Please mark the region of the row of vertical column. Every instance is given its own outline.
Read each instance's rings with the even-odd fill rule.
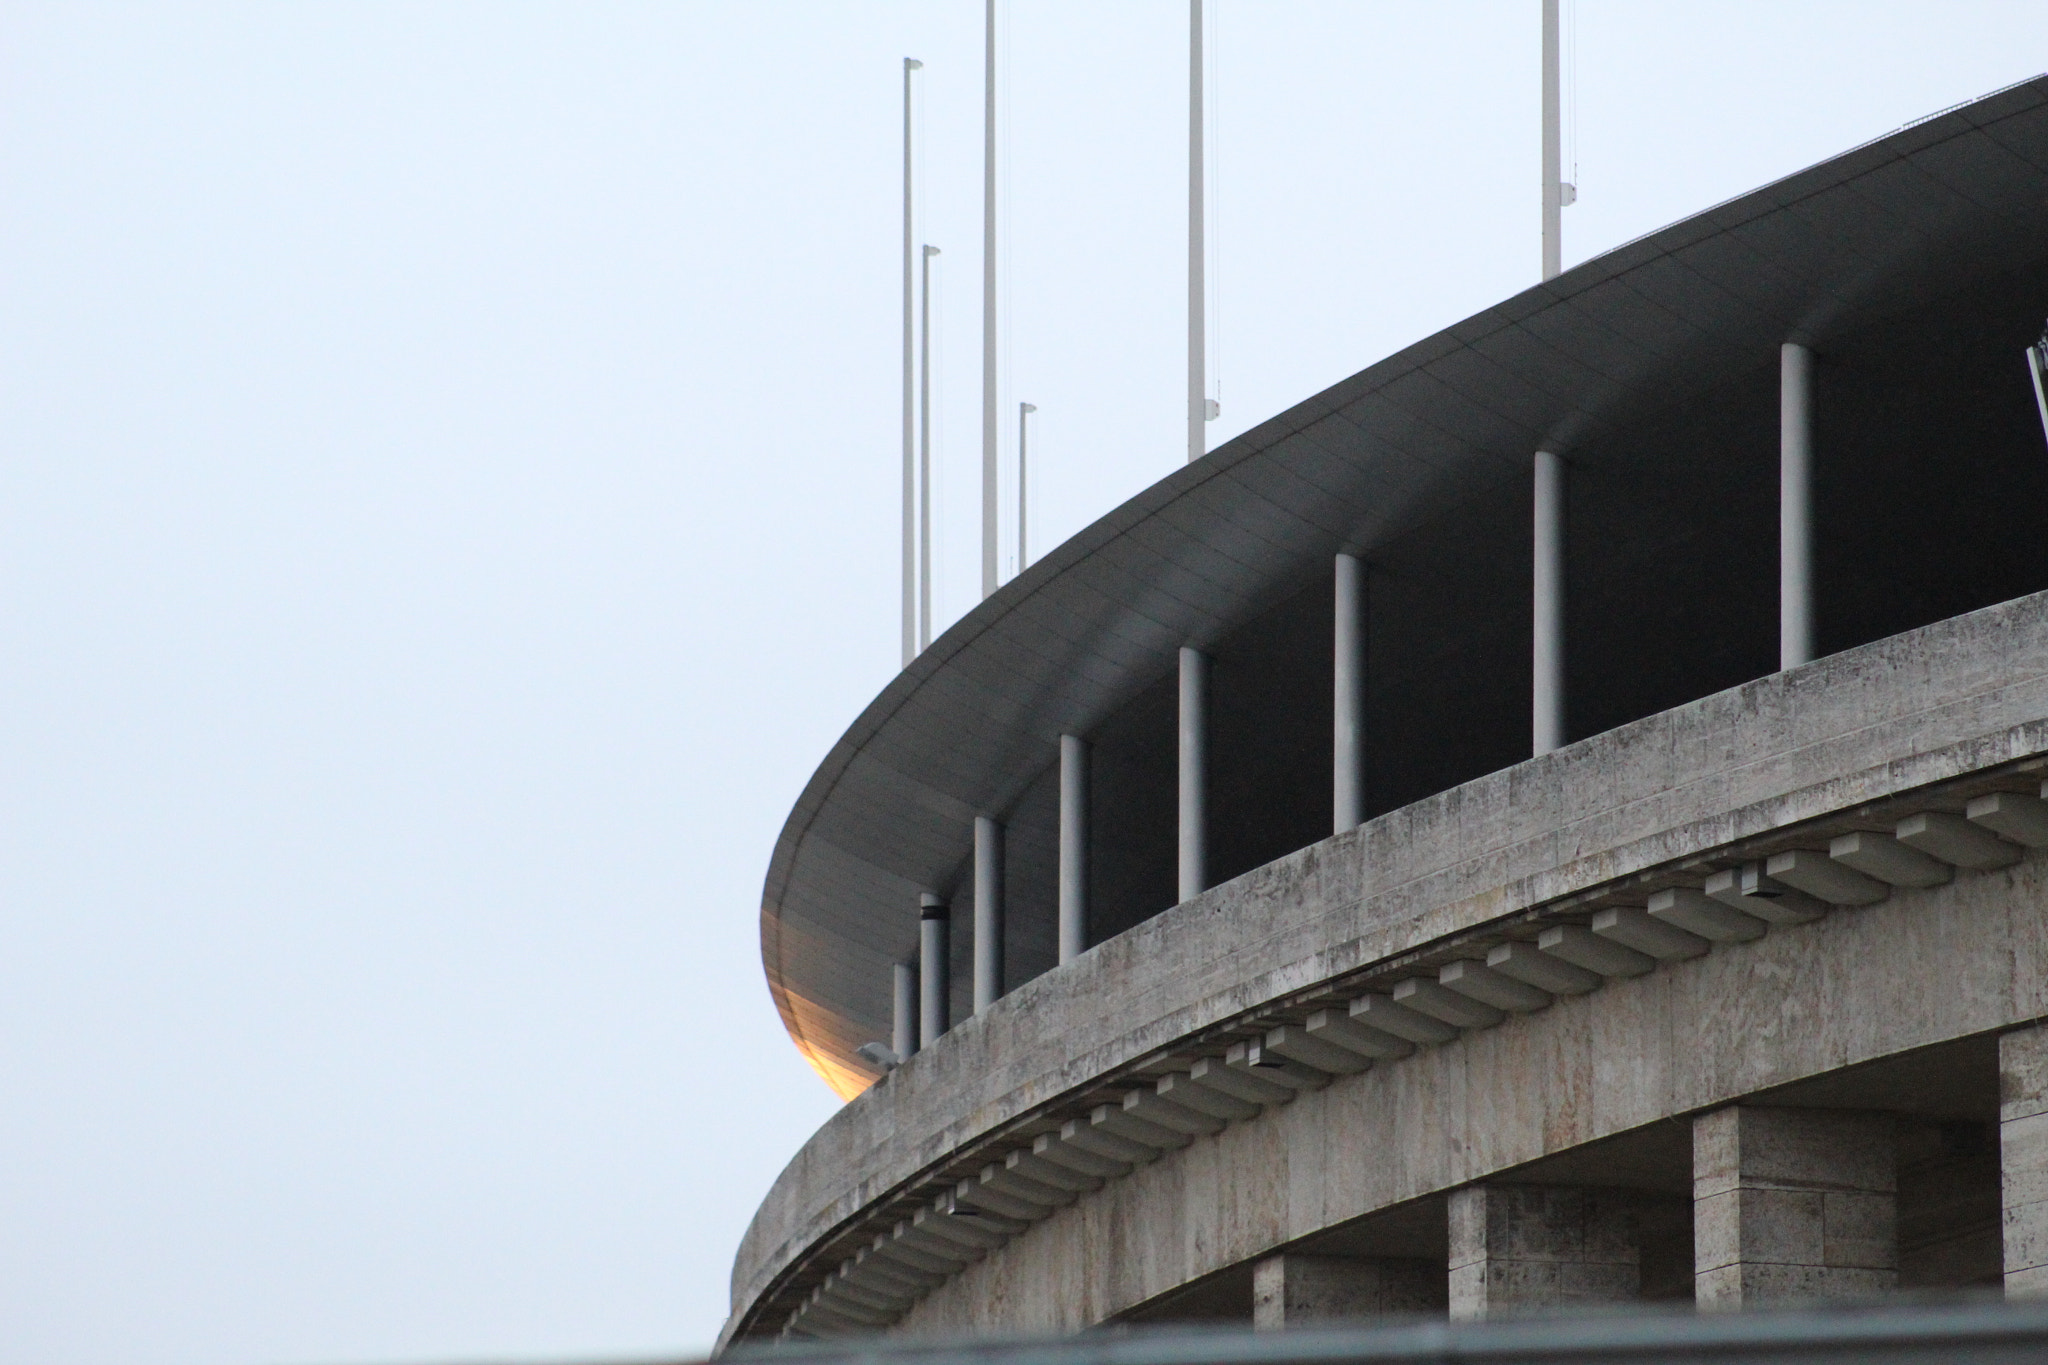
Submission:
[[[1692,1298],[1702,1310],[1780,1307],[1863,1300],[1896,1288],[1899,1278],[1898,1126],[1889,1113],[1734,1105],[1699,1114],[1692,1120]],[[1276,1328],[1388,1312],[1447,1310],[1455,1318],[1636,1300],[1651,1295],[1646,1231],[1667,1199],[1628,1189],[1487,1182],[1455,1190],[1447,1200],[1447,1261],[1281,1255],[1254,1266],[1255,1325]],[[2048,1024],[2007,1032],[2000,1040],[1999,1171],[2003,1284],[2008,1297],[2048,1297]]]
[[[1333,833],[1351,829],[1364,819],[1366,569],[1358,558],[1342,553],[1335,558],[1333,790]],[[1179,649],[1177,663],[1176,893],[1180,902],[1208,889],[1208,818],[1209,657],[1191,645]],[[1089,745],[1078,735],[1060,737],[1058,787],[1057,961],[1064,964],[1088,949]],[[919,958],[896,964],[894,1052],[905,1058],[949,1028],[950,959],[943,900],[923,892]],[[1003,970],[1004,930],[1003,823],[983,815],[974,823],[974,1011],[983,1011],[1006,991]]]
[[[1813,356],[1807,346],[1788,342],[1780,348],[1780,667],[1791,668],[1814,657],[1812,556]],[[1534,454],[1531,733],[1533,753],[1545,754],[1567,743],[1566,579],[1568,459],[1547,448]],[[1333,833],[1353,828],[1365,818],[1367,568],[1356,555],[1338,554],[1334,562],[1332,793]],[[1177,651],[1176,894],[1182,902],[1208,888],[1209,657],[1193,644]],[[1081,736],[1068,734],[1059,740],[1058,960],[1064,964],[1088,948],[1089,747]],[[974,1010],[984,1010],[1004,993],[1003,825],[984,815],[974,825]],[[896,967],[924,983],[920,991],[898,986],[895,1037],[900,1057],[908,1040],[927,1043],[948,1028],[949,970],[945,933],[932,929],[937,897],[925,894],[918,961]],[[922,1005],[915,1020],[906,1017],[912,1000]]]
[[[1813,552],[1813,354],[1806,345],[1787,341],[1780,350],[1780,669],[1788,669],[1809,662],[1815,654]],[[1564,455],[1546,448],[1535,453],[1533,473],[1532,658],[1531,723],[1533,754],[1542,755],[1566,743],[1566,497],[1568,462]]]

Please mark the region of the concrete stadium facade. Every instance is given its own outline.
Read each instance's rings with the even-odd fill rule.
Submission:
[[[778,1178],[739,1250],[724,1345],[785,1335],[1005,1333],[1206,1317],[1285,1325],[1384,1311],[1490,1312],[1575,1302],[1675,1299],[1738,1307],[1967,1284],[2048,1293],[2048,451],[2023,357],[2048,313],[2048,77],[1924,121],[1595,259],[1373,366],[1161,481],[993,594],[896,678],[827,757],[778,841],[762,905],[764,966],[796,1044],[849,1101]]]

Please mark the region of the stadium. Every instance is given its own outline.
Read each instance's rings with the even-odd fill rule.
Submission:
[[[775,846],[760,910],[764,971],[792,1041],[848,1101],[773,1185],[738,1252],[722,1346],[789,1336],[1009,1334],[1196,1319],[1284,1326],[1397,1311],[1470,1317],[1561,1305],[1667,1300],[1717,1308],[1832,1302],[1919,1288],[2048,1293],[2048,422],[2037,347],[2048,310],[2048,76],[1944,112],[1585,262],[1385,359],[1190,463],[1062,544],[955,623],[885,688],[820,764]]]

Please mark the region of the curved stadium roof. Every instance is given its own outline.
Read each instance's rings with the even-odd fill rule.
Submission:
[[[1069,540],[967,614],[887,686],[832,749],[803,792],[776,844],[762,899],[762,952],[770,989],[793,1040],[841,1095],[856,1093],[874,1074],[854,1049],[889,1032],[889,969],[914,943],[918,892],[951,890],[971,854],[973,817],[1010,812],[1056,762],[1058,737],[1107,725],[1172,670],[1179,645],[1212,646],[1252,626],[1328,574],[1329,556],[1346,550],[1411,583],[1453,574],[1474,559],[1500,566],[1484,596],[1498,612],[1434,618],[1429,652],[1453,703],[1508,736],[1528,733],[1512,702],[1527,675],[1526,520],[1516,520],[1534,450],[1580,451],[1620,489],[1682,484],[1722,458],[1753,473],[1759,451],[1775,459],[1775,356],[1787,339],[1883,365],[1880,349],[1938,369],[1942,356],[2018,354],[2048,301],[2048,81],[2041,76],[1909,127],[1604,254],[1419,342],[1271,419],[1149,488]],[[1629,636],[1675,640],[1733,638],[1748,628],[1713,614],[1716,577],[1745,581],[1777,529],[1718,495],[1668,507],[1646,494],[1633,521],[1585,516],[1603,551],[1661,565],[1684,536],[1688,599],[1704,602],[1681,621],[1656,613]],[[1909,567],[1839,575],[1897,580],[1883,609],[1840,594],[1842,630],[1883,633],[1941,615],[2048,584],[2048,566],[2030,560],[1986,578],[1924,588]],[[1590,714],[1597,729],[1770,670],[1775,664],[1747,646],[1671,674]],[[1821,445],[1884,441],[1884,430],[1828,421],[1824,386]],[[1473,747],[1458,781],[1527,754]],[[1614,582],[1642,577],[1617,558],[1571,570]],[[1858,519],[1852,469],[1836,477],[1838,520]],[[2001,389],[1995,431],[1973,440],[2017,441]],[[1855,405],[1876,413],[1886,386],[1873,379]],[[1999,489],[1978,489],[1973,501],[2011,502]]]

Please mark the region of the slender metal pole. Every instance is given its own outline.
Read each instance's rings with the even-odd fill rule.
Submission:
[[[1532,679],[1532,751],[1539,756],[1565,744],[1565,659],[1564,636],[1565,586],[1565,463],[1559,455],[1540,450],[1535,457],[1534,486],[1533,634]]]
[[[1812,354],[1806,346],[1788,342],[1781,347],[1780,666],[1787,669],[1809,662],[1814,656],[1812,479],[1813,433]]]
[[[1561,273],[1561,219],[1562,195],[1559,30],[1559,0],[1542,0],[1542,279],[1549,280]]]
[[[916,446],[917,421],[914,391],[915,347],[915,309],[913,265],[913,96],[912,73],[922,67],[922,62],[905,57],[903,72],[903,215],[902,276],[902,664],[907,668],[918,648],[916,575],[917,571]]]
[[[917,963],[913,961],[895,963],[893,969],[893,1006],[892,1049],[900,1059],[906,1060],[917,1052],[920,1043],[918,1022],[919,1014],[919,975]]]
[[[922,250],[920,302],[920,375],[919,420],[920,424],[919,519],[919,652],[929,647],[932,633],[932,535],[931,470],[930,275],[931,259],[940,254],[939,248],[926,244]]]
[[[920,1047],[929,1047],[950,1028],[950,909],[938,896],[924,892],[920,899],[920,990],[919,1035]]]
[[[1365,747],[1364,702],[1366,579],[1364,565],[1353,555],[1337,554],[1334,566],[1335,606],[1333,629],[1334,660],[1333,797],[1333,833],[1344,833],[1364,820],[1364,769]]]
[[[1067,963],[1087,950],[1087,915],[1089,843],[1089,745],[1076,735],[1060,736],[1058,892],[1058,962]]]
[[[1203,0],[1190,0],[1189,150],[1188,349],[1188,462],[1193,462],[1206,454],[1207,399],[1205,342],[1206,334],[1205,294],[1204,181]]]
[[[1188,901],[1207,888],[1206,849],[1206,708],[1209,659],[1194,648],[1182,647],[1179,651],[1177,883],[1177,901]]]
[[[1018,433],[1018,505],[1017,572],[1021,574],[1028,565],[1028,480],[1027,457],[1027,416],[1037,410],[1035,404],[1020,401]]]
[[[973,980],[974,1012],[980,1014],[1004,994],[1004,954],[1005,932],[1004,895],[1004,825],[990,817],[977,817],[974,823],[974,905]]]
[[[985,132],[984,139],[982,365],[982,544],[981,587],[983,599],[994,593],[998,585],[998,443],[996,156],[996,25],[995,0],[987,0],[985,14]]]

